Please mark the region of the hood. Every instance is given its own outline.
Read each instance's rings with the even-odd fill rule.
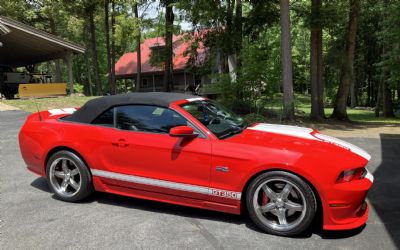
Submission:
[[[368,161],[372,158],[366,151],[348,142],[326,135],[320,133],[316,130],[309,128],[300,127],[294,126],[259,123],[247,128],[237,139],[243,141],[249,141],[248,143],[260,144],[262,140],[269,145],[282,146],[280,147],[285,148],[291,144],[299,144],[311,146],[316,146],[321,145],[320,143],[328,144],[352,152]]]

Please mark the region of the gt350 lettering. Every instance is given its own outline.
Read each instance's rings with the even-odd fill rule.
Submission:
[[[210,189],[212,195],[220,197],[236,199],[240,199],[241,195],[240,193],[231,191],[227,191],[215,189]]]

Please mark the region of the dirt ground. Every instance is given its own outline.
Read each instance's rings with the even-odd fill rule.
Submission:
[[[5,104],[0,102],[0,112],[5,111],[15,110],[19,110],[18,108]]]
[[[389,124],[381,123],[368,122],[368,123],[355,122],[351,121],[349,122],[345,122],[337,121],[329,119],[323,122],[317,123],[310,121],[307,119],[298,119],[294,121],[286,124],[289,125],[298,126],[312,128],[316,129],[322,133],[332,136],[346,138],[380,138],[383,133],[387,137],[396,138],[400,138],[400,124],[390,123]],[[275,120],[272,120],[271,123],[281,123]]]
[[[385,134],[386,136],[396,138],[400,138],[400,125],[384,125],[380,124],[374,125],[358,124],[360,125],[329,125],[323,128],[321,128],[318,130],[325,134],[337,137],[348,137],[371,138],[380,138],[381,134]]]

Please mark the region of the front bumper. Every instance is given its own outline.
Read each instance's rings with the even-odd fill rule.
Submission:
[[[368,205],[365,199],[369,190],[372,186],[373,180],[373,176],[368,172],[365,178],[360,180],[354,181],[347,183],[335,184],[329,194],[328,201],[323,203],[324,209],[324,222],[323,229],[328,230],[345,230],[357,228],[365,224],[368,218],[368,212],[369,210]]]

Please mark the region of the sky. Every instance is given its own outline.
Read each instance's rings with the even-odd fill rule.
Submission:
[[[150,3],[149,6],[143,6],[140,8],[139,9],[139,15],[144,17],[153,19],[157,17],[159,14],[159,12],[164,10],[165,8],[159,5],[159,1],[157,1]],[[179,24],[183,30],[191,30],[192,26],[191,23],[185,21],[181,21],[177,19],[179,18],[175,18],[174,24],[177,25]]]

